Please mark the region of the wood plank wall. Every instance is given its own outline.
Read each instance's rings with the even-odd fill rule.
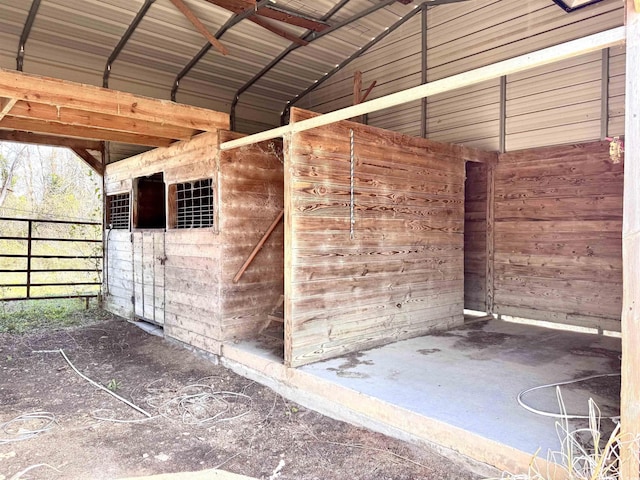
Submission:
[[[464,162],[459,147],[432,142],[350,122],[340,123],[296,134],[285,140],[285,256],[286,321],[285,363],[296,366],[422,334],[437,328],[447,328],[463,322],[463,294]],[[350,238],[350,129],[354,131],[354,238]],[[292,119],[298,121],[316,114],[293,108]],[[464,155],[476,155],[472,149],[464,149]]]
[[[463,2],[432,7],[427,10],[427,80],[432,81],[522,54],[618,26],[624,23],[622,1],[606,0],[568,14],[550,0],[471,0]],[[572,142],[576,143],[600,139],[602,54],[596,53],[507,77],[507,151]],[[421,48],[420,19],[418,15],[303,99],[298,106],[325,113],[352,104],[353,71],[362,70],[364,86],[376,79],[379,86],[373,89],[370,99],[420,84],[421,77]],[[500,150],[500,80],[496,79],[469,87],[427,98],[427,137],[437,141],[463,144],[487,150]],[[609,99],[609,135],[621,135],[624,130],[624,47],[611,49]],[[412,135],[420,135],[421,101],[416,101],[371,114],[368,121],[372,125]]]
[[[622,283],[621,235],[622,226],[623,165],[609,162],[608,141],[525,150],[501,155],[495,171],[495,313],[614,330],[620,330]]]
[[[220,348],[219,283],[219,237],[215,228],[189,230],[170,229],[165,232],[157,231],[153,236],[164,236],[163,248],[166,260],[162,268],[152,269],[156,273],[161,272],[164,278],[155,280],[155,285],[164,285],[163,292],[155,292],[158,299],[164,305],[164,312],[154,312],[157,320],[163,313],[165,335],[213,353],[219,353]],[[215,178],[217,174],[218,132],[199,135],[189,141],[177,142],[169,147],[156,149],[107,166],[105,173],[106,195],[130,191],[134,178],[163,172],[166,185],[203,178]],[[133,253],[129,264],[124,260],[119,262],[120,270],[109,277],[110,288],[126,281],[142,263],[142,258],[136,258]],[[148,268],[144,275],[145,284],[154,283],[153,279],[146,278],[153,271]],[[130,298],[134,293],[133,284],[124,284],[131,289]],[[159,240],[154,238],[154,243],[160,247]],[[140,231],[133,235],[143,235]],[[139,295],[138,302],[144,298]],[[215,209],[220,207],[214,202]]]
[[[267,229],[284,207],[282,140],[260,143],[234,150],[221,152],[219,180],[221,267],[220,279],[221,311],[221,340],[227,340],[243,338],[253,334],[262,326],[284,292],[284,227],[281,221],[236,285],[232,280]],[[220,132],[220,141],[224,142],[243,136],[233,132]]]
[[[486,278],[487,256],[486,252],[487,234],[487,164],[467,162],[466,167],[465,196],[464,250],[464,300],[465,308],[485,312],[487,311]]]
[[[107,273],[105,277],[105,284],[103,288],[105,305],[106,310],[123,317],[128,318],[133,318],[133,304],[131,299],[134,294],[133,279],[133,246],[131,240],[131,233],[127,230],[112,230],[105,232],[106,244],[105,254],[107,261],[105,264],[107,268]]]
[[[214,179],[216,224],[213,228],[136,231],[132,235],[138,241],[134,249],[129,231],[113,231],[108,253],[110,262],[109,286],[112,293],[107,300],[110,311],[130,317],[134,314],[131,297],[135,297],[137,314],[157,323],[164,321],[165,335],[212,353],[220,353],[220,345],[225,340],[244,338],[256,332],[265,321],[283,293],[284,259],[283,245],[284,227],[280,224],[237,284],[232,279],[272,221],[283,208],[283,165],[281,141],[266,142],[227,152],[218,152],[218,143],[242,136],[228,131],[197,136],[189,141],[158,149],[107,166],[105,177],[107,195],[131,191],[134,178],[163,171],[166,185],[209,177]],[[149,257],[148,251],[158,252]],[[165,256],[164,264],[158,259]]]

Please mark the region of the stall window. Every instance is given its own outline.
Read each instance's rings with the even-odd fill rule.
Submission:
[[[107,224],[110,229],[122,229],[129,230],[130,208],[130,197],[129,193],[124,193],[107,196]]]
[[[202,179],[194,181],[175,184],[169,186],[170,198],[170,226],[173,228],[183,229],[188,228],[205,228],[214,226],[214,196],[213,183],[211,179]]]
[[[155,229],[166,228],[166,207],[165,186],[163,173],[157,173],[149,176],[137,178],[134,184],[134,194],[135,202],[134,207],[133,224],[134,228],[144,228]]]

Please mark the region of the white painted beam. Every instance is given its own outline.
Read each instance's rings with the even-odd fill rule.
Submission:
[[[534,68],[625,43],[625,26],[612,29],[533,52],[445,78],[359,104],[341,109],[333,112],[224,143],[220,145],[220,150],[228,150],[279,137],[289,133],[295,133],[326,125],[442,93]]]

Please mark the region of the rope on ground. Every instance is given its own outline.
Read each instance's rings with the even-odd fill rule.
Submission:
[[[238,392],[218,391],[211,385],[195,383],[181,388],[171,394],[176,395],[167,399],[166,395],[159,395],[147,398],[147,404],[158,410],[159,414],[167,418],[179,417],[184,424],[203,426],[209,423],[215,424],[226,421],[231,421],[242,417],[250,413],[253,407],[253,400],[251,396]],[[242,409],[241,413],[234,414],[238,409],[239,405]]]
[[[534,391],[554,387],[559,387],[563,385],[569,385],[597,378],[612,377],[620,376],[620,373],[610,373],[608,374],[598,374],[560,382],[543,385],[534,387],[524,390],[518,394],[517,399],[518,403],[524,408],[529,411],[536,414],[547,417],[563,419],[590,419],[589,415],[572,414],[551,412],[535,409],[524,402],[523,397],[527,394]],[[614,421],[618,421],[620,417],[618,416],[603,417]]]
[[[47,431],[53,429],[56,424],[56,418],[52,413],[43,411],[35,412],[22,414],[4,423],[0,424],[0,432],[9,436],[4,438],[0,438],[0,445],[27,440]],[[38,428],[28,428],[29,424],[33,425],[35,423]]]
[[[43,467],[47,467],[54,470],[59,473],[63,473],[61,471],[54,467],[50,465],[46,464],[36,464],[28,467],[12,476],[9,480],[18,480],[24,475],[30,471],[36,468]]]
[[[61,348],[59,351],[65,360],[74,371],[76,373],[82,378],[91,384],[109,394],[115,398],[129,406],[135,410],[149,418],[153,416],[146,411],[112,391],[103,386],[89,378],[80,372],[72,363],[66,355],[64,351]]]

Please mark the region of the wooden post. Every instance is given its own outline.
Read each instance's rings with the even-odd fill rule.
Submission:
[[[354,95],[353,104],[356,105],[361,103],[362,78],[362,71],[354,71],[353,97]]]
[[[486,270],[485,274],[486,296],[485,303],[486,313],[492,314],[494,309],[494,243],[495,221],[494,204],[495,206],[495,167],[494,163],[487,163],[487,190],[486,194],[487,198],[486,217]]]
[[[624,441],[640,436],[640,13],[635,7],[634,0],[626,0],[626,77],[624,191],[623,224],[623,298],[622,321],[622,374],[621,397],[621,430]],[[621,480],[635,480],[639,479],[638,444],[629,442],[621,451]]]

